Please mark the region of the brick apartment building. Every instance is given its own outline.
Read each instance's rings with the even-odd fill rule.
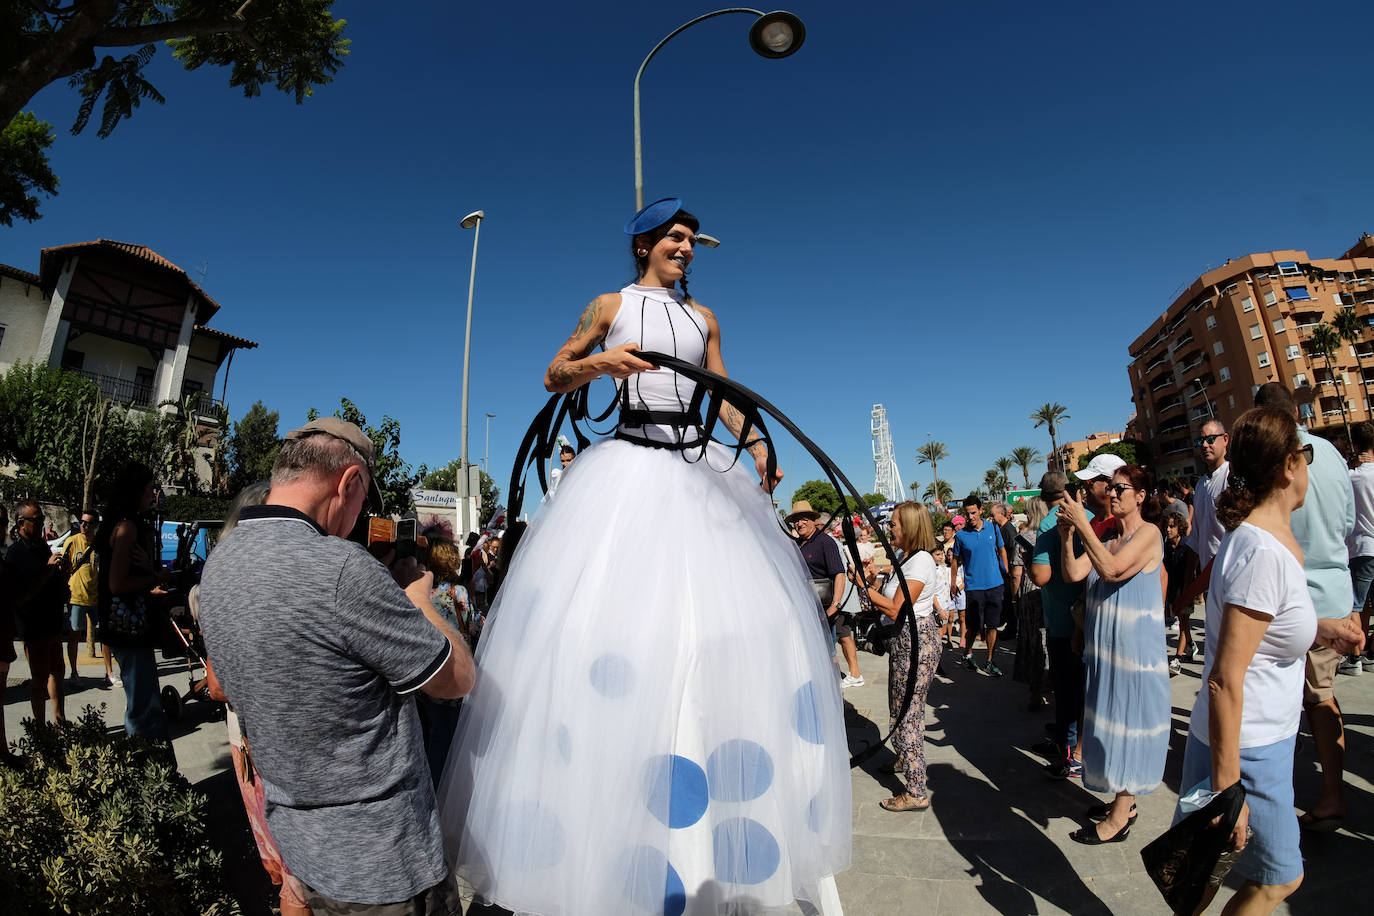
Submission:
[[[1228,426],[1251,405],[1254,389],[1275,380],[1294,390],[1303,421],[1314,433],[1344,439],[1342,407],[1350,423],[1374,418],[1374,236],[1367,234],[1338,258],[1311,259],[1305,251],[1289,250],[1257,253],[1233,260],[1198,277],[1130,346],[1129,376],[1136,413],[1130,432],[1150,445],[1160,477],[1201,473],[1202,467],[1193,444],[1203,423],[1213,416]],[[1327,360],[1313,352],[1311,333],[1319,324],[1331,325],[1339,312],[1349,309],[1360,319],[1364,333],[1353,343],[1344,339]]]
[[[1121,432],[1100,431],[1089,434],[1083,439],[1060,443],[1057,453],[1061,466],[1071,471],[1076,470],[1080,458],[1089,454],[1105,445],[1121,441],[1128,437]]]

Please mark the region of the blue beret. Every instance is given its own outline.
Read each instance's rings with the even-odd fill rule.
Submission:
[[[625,225],[625,233],[630,236],[644,234],[668,222],[682,207],[682,202],[680,198],[665,198],[647,205],[632,217]]]

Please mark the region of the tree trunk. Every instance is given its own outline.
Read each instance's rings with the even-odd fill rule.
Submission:
[[[1053,427],[1051,425],[1050,434],[1052,442],[1051,462],[1046,462],[1053,468],[1056,464],[1058,469],[1061,473],[1065,473],[1062,464],[1062,457],[1058,455],[1057,447],[1057,443]]]
[[[1349,422],[1346,409],[1344,388],[1343,384],[1334,378],[1334,372],[1331,362],[1331,354],[1328,349],[1324,354],[1325,362],[1337,393],[1340,410],[1347,440],[1347,446],[1353,449]]]
[[[84,481],[81,508],[83,512],[93,509],[91,496],[94,482],[95,469],[103,426],[108,413],[112,406],[112,400],[104,399],[97,409],[96,422],[91,451],[88,461]]]
[[[0,124],[7,124],[28,104],[32,97],[52,82],[94,64],[93,42],[119,6],[118,0],[89,0],[73,13],[52,36],[39,42],[0,79]]]

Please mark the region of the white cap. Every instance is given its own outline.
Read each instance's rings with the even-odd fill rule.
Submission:
[[[1110,478],[1118,470],[1128,464],[1125,460],[1114,454],[1104,453],[1098,455],[1091,460],[1085,469],[1076,471],[1075,475],[1081,480],[1087,481],[1101,477]]]

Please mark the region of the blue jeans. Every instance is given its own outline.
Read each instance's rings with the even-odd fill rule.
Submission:
[[[1084,710],[1085,669],[1081,655],[1072,651],[1070,637],[1046,636],[1046,646],[1055,701],[1055,742],[1070,755],[1078,740],[1077,727]]]
[[[1362,611],[1372,582],[1374,582],[1374,556],[1360,556],[1350,560],[1349,566],[1352,576],[1352,582],[1354,590],[1354,597],[1353,610],[1357,613]]]
[[[125,726],[127,734],[141,736],[156,740],[169,740],[168,727],[160,697],[155,649],[149,648],[109,647],[119,667],[121,680],[126,694],[126,709]]]

